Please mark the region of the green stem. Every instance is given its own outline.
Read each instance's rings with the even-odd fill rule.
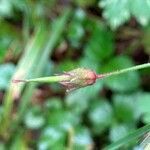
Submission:
[[[60,76],[56,76],[44,77],[31,79],[21,80],[13,80],[14,83],[21,82],[37,82],[42,83],[40,82],[44,83],[48,83],[59,82],[65,81],[69,79],[69,76],[65,75],[58,75]]]
[[[55,76],[45,77],[31,79],[21,80],[13,80],[13,82],[35,82],[50,83],[57,82],[68,81],[70,78],[71,77],[66,74],[62,75]],[[112,72],[100,74],[97,75],[97,79],[102,78],[106,78],[112,76],[117,75],[128,72],[141,69],[150,67],[150,63],[146,63],[144,64],[143,64],[131,67],[124,69],[119,70]]]
[[[132,67],[128,68],[119,70],[113,72],[101,74],[98,75],[97,78],[101,78],[104,77],[104,78],[112,76],[117,75],[128,72],[141,69],[150,67],[150,63],[147,63],[139,65]]]

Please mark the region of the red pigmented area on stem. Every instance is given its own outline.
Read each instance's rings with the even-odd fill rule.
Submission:
[[[13,79],[12,82],[15,83],[25,82],[25,80]]]
[[[106,77],[106,74],[97,74],[96,77],[98,79]]]
[[[87,85],[91,85],[95,83],[96,82],[97,76],[95,72],[91,70],[87,70],[86,79],[86,81]]]

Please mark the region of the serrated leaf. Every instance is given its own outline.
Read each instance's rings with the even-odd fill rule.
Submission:
[[[129,2],[128,0],[101,0],[99,4],[100,7],[104,8],[103,13],[104,18],[106,18],[112,28],[114,29],[121,25],[128,20],[129,20],[130,17]]]
[[[130,19],[131,16],[134,16],[140,24],[145,25],[147,25],[150,20],[150,0],[116,0],[102,0],[99,2],[99,6],[103,8],[104,8],[103,13],[104,18],[106,18],[112,28],[115,29]]]
[[[133,16],[135,16],[138,22],[143,25],[147,25],[150,20],[150,0],[133,0],[131,3],[130,7],[129,7],[131,10],[131,14],[132,12]]]

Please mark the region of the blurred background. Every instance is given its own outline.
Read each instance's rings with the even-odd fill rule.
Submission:
[[[150,69],[145,69],[128,73],[121,75],[98,81],[95,85],[66,93],[64,88],[58,84],[22,84],[15,84],[10,81],[14,78],[17,79],[26,79],[54,75],[80,67],[84,67],[95,70],[98,73],[110,72],[117,69],[121,69],[148,62],[150,53],[150,0],[76,0],[0,0],[0,150],[79,150],[96,150],[101,149],[125,136],[130,132],[143,126],[150,123]],[[132,141],[120,149],[125,150],[138,149],[142,138],[137,141]]]

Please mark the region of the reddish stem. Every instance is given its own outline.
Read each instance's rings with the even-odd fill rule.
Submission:
[[[19,80],[15,79],[11,81],[14,83],[25,82],[27,81],[25,80]]]
[[[108,74],[97,74],[96,77],[98,79],[106,77]]]

